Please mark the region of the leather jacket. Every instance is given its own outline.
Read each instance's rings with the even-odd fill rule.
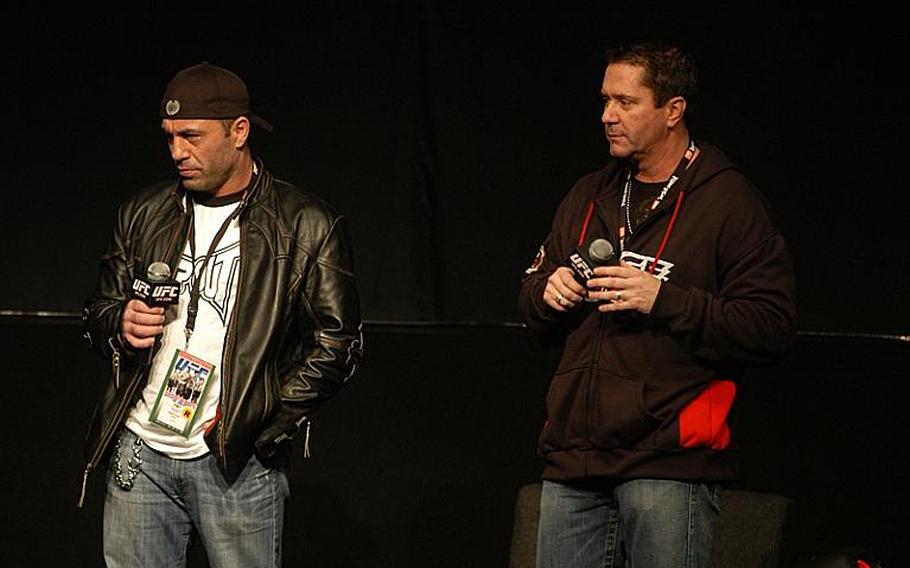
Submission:
[[[343,217],[336,215],[322,199],[273,177],[258,163],[259,174],[243,199],[239,216],[241,264],[236,303],[228,324],[221,370],[220,419],[204,439],[227,477],[235,477],[254,452],[265,459],[284,452],[316,406],[336,393],[354,372],[362,356],[361,317],[350,244]],[[174,273],[188,238],[190,216],[186,213],[183,187],[173,182],[147,188],[121,208],[108,253],[103,257],[97,287],[83,307],[84,336],[96,351],[111,361],[113,377],[95,411],[86,441],[86,464],[83,480],[83,498],[87,477],[102,460],[124,420],[137,401],[148,378],[150,355],[147,350],[135,351],[120,338],[120,322],[135,276],[145,275],[146,266],[156,261],[165,261]]]

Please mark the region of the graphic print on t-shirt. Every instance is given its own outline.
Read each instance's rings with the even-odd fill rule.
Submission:
[[[231,307],[229,304],[230,292],[239,273],[240,259],[239,242],[235,242],[215,250],[207,263],[200,287],[200,300],[208,304],[218,314],[224,326]],[[195,260],[195,267],[191,269],[191,257],[185,252],[181,257],[177,272],[177,278],[181,285],[181,296],[189,293],[193,286],[199,270],[204,260],[204,256],[200,255]]]

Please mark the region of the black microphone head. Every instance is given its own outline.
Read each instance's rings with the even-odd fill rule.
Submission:
[[[608,240],[601,238],[595,240],[590,244],[588,252],[591,259],[600,265],[610,262],[614,257],[614,249],[612,245]]]
[[[154,262],[148,267],[147,274],[148,279],[152,282],[161,282],[167,280],[171,275],[170,268],[166,263],[158,261],[159,262]]]

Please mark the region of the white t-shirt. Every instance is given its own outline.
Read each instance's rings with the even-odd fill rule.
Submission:
[[[184,332],[190,295],[194,280],[217,232],[240,204],[237,200],[222,205],[194,203],[195,264],[188,241],[179,263],[176,278],[181,284],[179,304],[168,309],[160,349],[152,363],[149,380],[139,401],[126,420],[126,427],[146,442],[150,447],[175,459],[190,459],[206,454],[208,450],[203,438],[205,423],[215,417],[220,399],[222,360],[225,336],[236,299],[237,283],[240,272],[240,235],[238,219],[233,219],[205,267],[200,288],[200,297],[194,331],[187,346]],[[189,438],[149,421],[149,417],[176,350],[186,350],[192,355],[215,365],[214,375],[200,404]]]

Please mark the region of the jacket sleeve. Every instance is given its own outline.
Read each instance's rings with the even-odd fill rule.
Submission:
[[[126,209],[122,207],[107,250],[102,256],[98,280],[92,294],[84,303],[82,312],[83,328],[83,337],[98,354],[107,359],[111,358],[115,348],[121,354],[130,356],[136,353],[121,341],[120,328],[123,310],[131,296],[132,262],[129,256],[127,238],[128,230]]]
[[[550,232],[539,249],[537,256],[522,278],[519,296],[519,315],[530,331],[544,343],[558,342],[563,338],[575,320],[574,316],[579,310],[566,313],[556,311],[546,303],[543,296],[548,279],[557,268],[564,266],[573,246],[571,231],[575,215],[568,196],[560,204],[555,216]]]
[[[763,201],[757,198],[746,207],[739,208],[735,214],[727,218],[719,237],[717,253],[718,281],[716,294],[694,287],[684,288],[665,281],[662,285],[651,313],[652,319],[670,329],[695,355],[710,361],[752,365],[770,364],[781,358],[791,347],[796,335],[795,279],[793,267],[785,240],[773,226],[769,211]]]
[[[343,217],[339,217],[332,224],[300,289],[298,300],[297,325],[305,345],[299,356],[281,376],[281,402],[279,411],[257,440],[256,447],[260,454],[266,457],[274,454],[280,444],[291,439],[313,410],[322,402],[334,396],[356,371],[363,354],[362,325],[358,292],[354,275],[350,242]]]

